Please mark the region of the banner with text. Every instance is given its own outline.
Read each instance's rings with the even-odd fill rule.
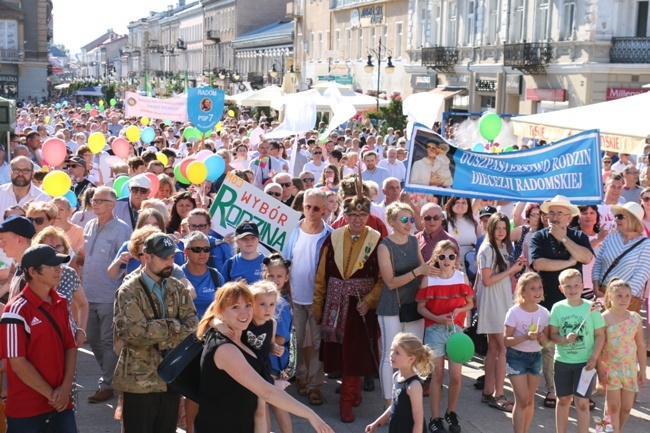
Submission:
[[[210,211],[212,218],[212,228],[223,236],[233,232],[236,227],[243,221],[251,221],[257,224],[260,235],[260,243],[268,249],[280,252],[283,248],[294,228],[298,225],[300,214],[273,197],[251,184],[229,172],[216,196]]]
[[[198,130],[204,133],[211,130],[222,119],[225,101],[225,93],[223,90],[205,86],[207,87],[192,88],[188,89],[187,107],[189,119]]]
[[[185,122],[188,120],[187,109],[187,102],[186,98],[169,98],[165,99],[143,96],[133,92],[126,92],[125,97],[125,117],[147,117],[151,119],[158,119]]]
[[[449,196],[520,201],[541,202],[560,194],[570,198],[575,204],[601,204],[603,199],[603,190],[600,157],[600,135],[598,130],[587,131],[556,142],[552,145],[505,153],[479,153],[454,147],[440,136],[421,124],[415,124],[411,136],[405,190]]]

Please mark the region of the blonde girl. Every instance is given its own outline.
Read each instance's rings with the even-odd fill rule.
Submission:
[[[389,433],[408,433],[424,431],[424,417],[422,385],[422,380],[429,375],[432,369],[433,351],[426,346],[412,333],[399,333],[393,338],[390,354],[390,361],[393,368],[397,369],[393,376],[393,388],[391,405],[386,409],[384,413],[365,429],[365,433],[374,433],[380,425],[389,423]]]
[[[514,295],[515,305],[510,308],[505,317],[504,343],[506,347],[506,374],[510,380],[515,394],[515,400],[512,420],[515,433],[524,433],[528,432],[534,413],[534,396],[542,375],[542,358],[541,349],[549,344],[549,311],[538,304],[544,299],[541,277],[536,272],[528,272],[521,275],[517,284]]]
[[[605,297],[606,310],[602,315],[607,325],[605,342],[597,368],[600,383],[606,387],[606,411],[609,416],[614,427],[614,433],[620,432],[629,416],[638,390],[638,386],[644,384],[646,380],[646,365],[647,357],[642,325],[642,318],[638,313],[627,310],[632,299],[632,289],[628,283],[619,279],[612,279],[608,285]]]

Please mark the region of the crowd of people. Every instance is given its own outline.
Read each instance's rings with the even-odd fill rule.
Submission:
[[[561,194],[542,203],[511,202],[404,192],[408,158],[407,137],[390,127],[382,137],[370,123],[348,124],[323,137],[324,124],[298,138],[276,141],[250,134],[259,127],[266,133],[279,124],[270,118],[224,117],[220,127],[202,140],[187,139],[183,122],[148,121],[157,136],[149,143],[131,142],[127,158],[115,157],[110,144],[144,119],[127,117],[115,106],[91,112],[80,106],[55,104],[22,106],[7,147],[0,148],[0,249],[0,300],[6,305],[0,321],[0,352],[7,378],[6,416],[8,432],[39,432],[47,423],[55,432],[76,432],[74,410],[84,410],[80,401],[72,401],[77,347],[88,343],[101,371],[90,405],[117,398],[116,413],[124,432],[175,432],[178,424],[188,431],[269,432],[271,410],[282,433],[292,433],[291,414],[308,419],[318,433],[332,431],[313,408],[323,404],[325,375],[338,380],[340,421],[353,422],[364,391],[373,391],[377,374],[386,411],[365,430],[370,433],[387,423],[391,432],[460,433],[461,364],[446,356],[448,338],[477,320],[477,333],[487,338],[480,402],[511,413],[515,433],[527,432],[534,418],[534,395],[544,377],[544,406],[555,409],[557,433],[567,433],[570,404],[576,405],[578,431],[588,432],[592,392],[607,388],[607,413],[616,433],[624,427],[645,372],[647,355],[641,315],[650,273],[650,180],[647,156],[603,153],[604,203],[578,207]],[[260,227],[252,220],[242,220],[231,234],[219,233],[209,209],[226,176],[236,176],[301,215],[279,251],[268,252],[260,243]],[[203,342],[199,398],[184,398],[157,375],[157,366],[165,356],[191,333]],[[225,171],[217,180],[192,186],[175,171],[181,161],[208,149],[225,160]],[[57,169],[69,174],[73,198],[47,195],[40,187],[47,172]],[[63,163],[52,168],[43,157],[43,143],[53,136],[65,141],[68,154]],[[107,147],[95,154],[87,144],[90,133],[103,133]],[[418,167],[425,179],[450,176],[434,165]],[[579,387],[581,376],[596,370],[598,379]],[[283,391],[291,379],[301,402]],[[130,177],[126,191],[115,182],[120,174]],[[428,394],[431,418],[425,422],[424,399]],[[446,371],[449,382],[446,401],[441,396]],[[506,378],[514,391],[514,402],[505,392]]]

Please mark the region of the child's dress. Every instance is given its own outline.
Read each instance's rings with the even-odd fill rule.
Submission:
[[[270,356],[273,333],[273,320],[269,320],[261,325],[255,325],[252,320],[246,331],[242,333],[241,341],[253,350],[262,362],[265,374],[263,377],[272,383],[271,375],[271,367]]]
[[[608,389],[615,390],[621,389],[632,392],[638,392],[637,371],[638,360],[635,339],[638,327],[642,321],[641,317],[638,313],[630,312],[629,317],[623,321],[610,325],[606,326],[606,340],[601,355],[601,359],[607,373],[607,385]]]
[[[414,375],[401,382],[398,380],[399,372],[396,372],[393,376],[393,386],[389,426],[389,433],[412,433],[414,424],[411,402],[410,398],[407,392],[408,387],[414,380],[420,380],[418,376]],[[426,424],[423,419],[423,433],[426,433]]]

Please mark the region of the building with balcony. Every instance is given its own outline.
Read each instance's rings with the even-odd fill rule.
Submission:
[[[53,4],[51,0],[5,0],[0,3],[0,96],[20,99],[35,98],[39,99],[48,96],[48,50],[53,38],[52,16]]]

